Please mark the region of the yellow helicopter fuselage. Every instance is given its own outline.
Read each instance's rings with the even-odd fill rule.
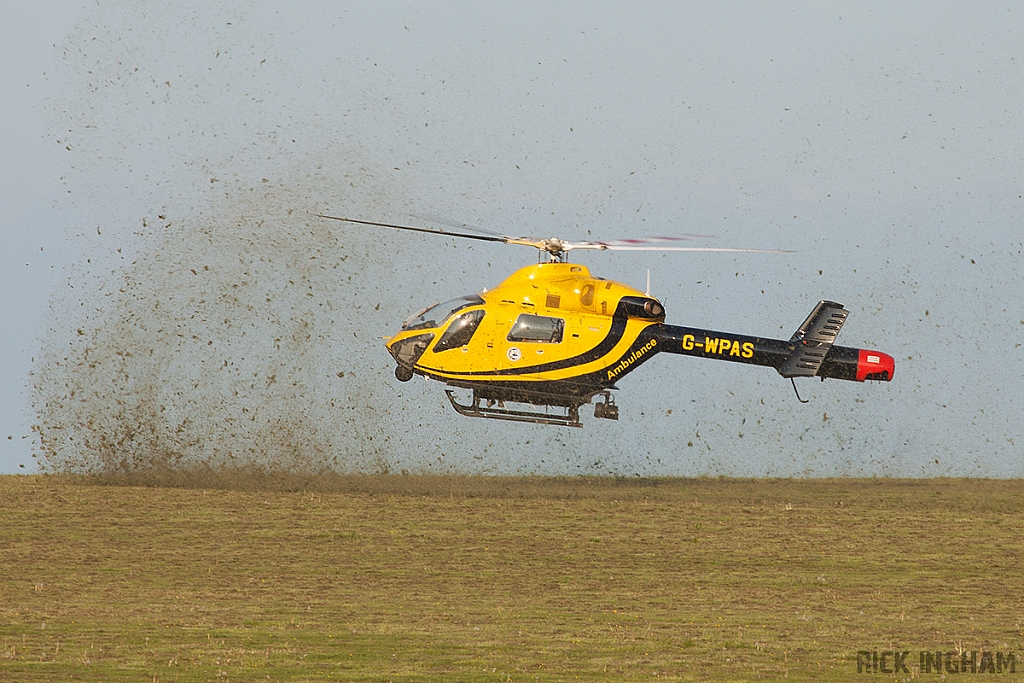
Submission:
[[[407,321],[404,329],[385,343],[400,364],[411,359],[398,353],[417,338],[422,351],[408,367],[413,372],[457,386],[505,388],[518,393],[574,397],[570,401],[612,385],[621,372],[609,374],[609,370],[621,364],[645,329],[664,320],[664,312],[659,302],[640,291],[616,282],[593,277],[586,266],[568,263],[538,263],[516,271],[495,288],[458,301],[443,321],[424,315],[422,320]],[[447,330],[461,325],[475,327],[470,334],[449,342],[455,335]],[[631,301],[637,315],[623,316],[619,306],[623,300]]]

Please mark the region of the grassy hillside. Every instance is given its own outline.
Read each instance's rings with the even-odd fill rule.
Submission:
[[[394,475],[308,479],[237,474],[214,481],[162,481],[183,486],[142,486],[45,476],[0,478],[0,679],[122,681],[437,680],[464,681],[857,679],[857,651],[909,650],[907,679],[916,673],[919,651],[1014,651],[1022,661],[1006,680],[1024,676],[1024,498],[1019,481],[953,480],[909,481],[870,480],[790,481],[445,478]]]

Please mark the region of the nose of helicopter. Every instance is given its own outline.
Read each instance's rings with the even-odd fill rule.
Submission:
[[[385,342],[385,346],[400,366],[410,367],[414,366],[434,338],[434,333],[418,333],[420,334],[406,335],[400,334],[390,338]]]

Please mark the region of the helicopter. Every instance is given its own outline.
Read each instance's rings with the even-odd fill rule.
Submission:
[[[569,262],[568,255],[574,250],[780,253],[786,250],[678,246],[677,242],[707,236],[699,235],[581,242],[453,231],[315,214],[321,218],[363,225],[538,248],[538,263],[518,269],[494,288],[426,307],[407,318],[385,344],[396,363],[395,377],[405,383],[417,375],[447,384],[445,391],[453,408],[463,416],[582,428],[579,409],[594,402],[594,418],[618,420],[620,410],[611,393],[622,379],[660,352],[772,367],[796,388],[795,377],[815,377],[859,381],[890,381],[894,373],[894,357],[878,351],[838,346],[834,343],[850,312],[840,303],[821,299],[788,341],[665,324],[666,310],[659,300],[646,292],[592,275],[586,266]],[[468,402],[461,402],[456,390],[472,392]]]

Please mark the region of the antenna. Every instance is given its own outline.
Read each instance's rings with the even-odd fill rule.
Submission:
[[[650,296],[651,274],[650,267],[647,270],[647,282],[645,295],[649,297]]]

